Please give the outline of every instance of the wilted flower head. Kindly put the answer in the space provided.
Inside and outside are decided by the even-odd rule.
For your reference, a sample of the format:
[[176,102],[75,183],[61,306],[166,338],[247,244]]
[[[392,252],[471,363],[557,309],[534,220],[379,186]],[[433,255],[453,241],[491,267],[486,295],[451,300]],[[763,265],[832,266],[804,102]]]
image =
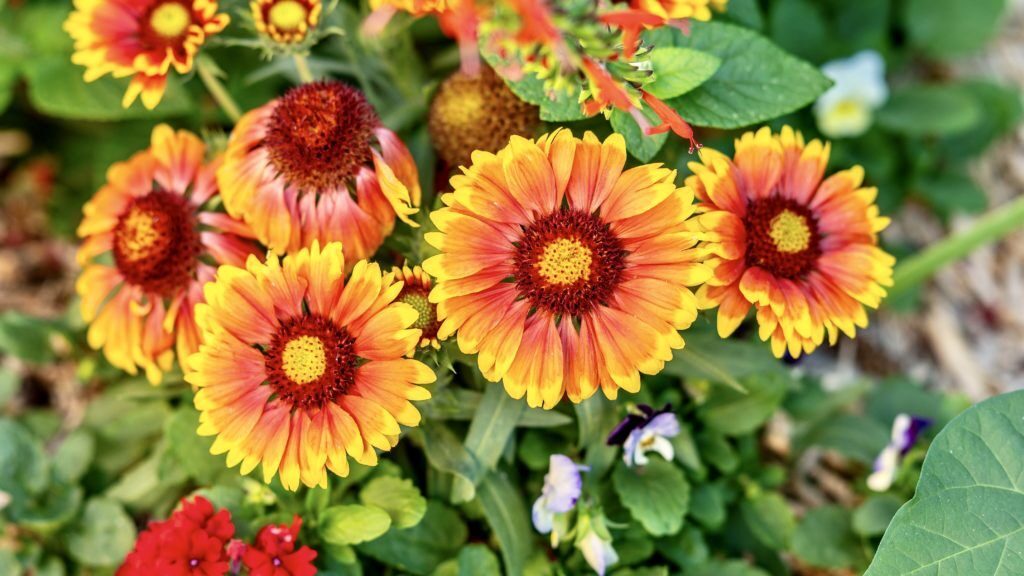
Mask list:
[[873,473],[867,478],[867,486],[875,492],[884,492],[890,488],[896,476],[903,458],[907,454],[917,441],[922,431],[931,424],[931,420],[919,417],[901,413],[893,421],[890,441],[884,449],[880,452],[873,465]]
[[163,97],[169,72],[172,67],[180,74],[186,74],[192,69],[194,57],[205,41],[225,28],[230,20],[227,14],[217,14],[218,4],[213,0],[75,0],[75,9],[64,24],[64,28],[75,42],[72,62],[86,67],[85,80],[91,82],[109,74],[118,78],[131,76],[131,81],[121,104],[128,108],[140,94],[144,107],[153,110]]
[[859,136],[870,128],[874,111],[884,103],[888,97],[888,89],[885,77],[885,62],[880,54],[871,50],[864,50],[847,59],[831,61],[822,66],[822,72],[834,82],[833,86],[818,98],[814,106],[814,112],[819,130],[827,136],[834,138]]
[[639,413],[629,415],[619,423],[606,440],[609,445],[623,445],[623,458],[627,466],[643,466],[648,463],[647,452],[652,451],[659,453],[667,462],[674,458],[674,447],[668,439],[677,436],[680,431],[678,419],[671,411],[671,405],[666,405],[660,410],[656,411],[648,405],[642,404],[638,406]]
[[575,545],[581,552],[585,560],[599,576],[604,576],[608,567],[618,562],[618,556],[612,545],[612,538],[606,526],[604,516],[589,514],[581,514],[576,527],[576,536]]
[[552,546],[557,546],[559,539],[568,531],[564,521],[560,526],[556,526],[556,516],[566,514],[574,508],[582,493],[582,477],[580,472],[589,468],[577,464],[568,457],[560,454],[552,454],[549,459],[549,470],[544,479],[544,484],[541,495],[534,503],[532,511],[532,518],[535,529],[542,534],[552,533]]

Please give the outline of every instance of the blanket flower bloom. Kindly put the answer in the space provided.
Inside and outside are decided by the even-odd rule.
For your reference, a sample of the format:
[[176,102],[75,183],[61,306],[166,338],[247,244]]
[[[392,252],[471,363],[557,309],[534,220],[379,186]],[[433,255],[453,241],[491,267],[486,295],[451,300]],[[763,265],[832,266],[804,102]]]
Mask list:
[[319,23],[323,7],[321,0],[254,0],[249,3],[256,30],[278,44],[294,44],[304,42],[310,30],[315,29]]
[[866,327],[868,320],[864,307],[877,308],[892,282],[894,258],[878,247],[878,233],[888,225],[889,219],[881,216],[875,202],[877,188],[861,187],[865,172],[858,165],[823,179],[831,145],[814,140],[806,144],[801,134],[785,126],[778,136],[766,128],[745,134],[736,141],[736,155],[731,159],[715,151],[705,150],[702,163],[689,164],[694,174],[685,181],[701,201],[699,223],[704,230],[714,274],[697,292],[702,309],[718,307],[718,334],[726,338],[741,324],[751,306],[755,306],[761,340],[770,340],[773,353],[780,358],[788,351],[793,357],[812,352],[826,337],[833,345],[841,332],[852,338],[858,328]]
[[638,413],[630,414],[613,429],[607,440],[607,445],[623,445],[623,461],[630,467],[647,465],[648,461],[647,452],[657,452],[667,461],[672,461],[674,457],[674,448],[669,439],[678,435],[680,431],[679,421],[669,405],[665,405],[660,411],[644,404],[637,405]]
[[411,269],[406,265],[401,268],[395,267],[391,270],[396,280],[403,282],[403,287],[395,301],[407,303],[417,311],[418,317],[412,327],[422,331],[419,344],[421,348],[431,347],[436,350],[440,348],[440,340],[437,335],[441,324],[437,319],[436,304],[429,301],[429,296],[433,283],[429,275],[424,272],[420,266],[415,266]]
[[249,570],[250,576],[314,576],[318,572],[313,563],[318,553],[307,546],[296,549],[297,541],[302,522],[301,517],[295,516],[291,525],[277,524],[267,525],[258,532],[254,544],[246,547],[242,557],[242,562]]
[[579,465],[563,454],[552,454],[549,458],[549,471],[545,476],[541,495],[535,502],[532,508],[532,521],[535,528],[541,534],[551,534],[552,547],[557,547],[560,539],[568,533],[568,523],[565,515],[574,508],[582,493],[582,480],[581,471],[587,471],[588,467]]
[[182,507],[164,521],[150,522],[146,530],[140,534],[133,549],[117,571],[115,576],[147,576],[154,574],[173,576],[216,576],[226,574],[229,570],[228,554],[225,547],[236,531],[227,509],[216,511],[211,503],[200,495],[190,501],[182,499]]
[[406,358],[420,340],[421,330],[411,328],[419,314],[410,305],[395,301],[403,287],[391,274],[383,274],[377,264],[359,261],[346,282],[343,249],[337,242],[321,249],[316,243],[280,260],[272,253],[264,263],[251,256],[244,267],[222,266],[213,281],[205,286],[206,303],[197,308],[197,319],[203,334],[203,345],[189,360],[193,371],[185,379],[199,389],[193,401],[200,412],[199,435],[217,436],[211,449],[214,454],[226,453],[229,468],[239,464],[244,475],[261,463],[265,483],[279,475],[283,488],[295,491],[301,482],[307,486],[326,486],[328,470],[342,477],[349,473],[347,455],[365,465],[377,465],[376,449],[388,451],[397,443],[401,425],[418,426],[420,414],[410,401],[426,400],[431,394],[419,385],[434,382],[435,374],[423,363]]
[[461,72],[456,72],[441,83],[431,103],[428,120],[428,127],[431,139],[441,158],[452,167],[470,163],[472,151],[479,150],[493,153],[505,146],[512,135],[531,136],[540,122],[537,107],[519,99],[493,70],[485,66],[477,76],[471,76]]
[[217,13],[218,5],[215,0],[74,0],[75,9],[64,23],[64,28],[75,42],[72,62],[85,67],[85,82],[92,82],[108,74],[118,78],[132,77],[121,104],[127,108],[139,97],[146,108],[153,109],[160,103],[166,88],[167,77],[172,67],[181,75],[192,70],[195,55],[208,38],[222,31],[230,21],[228,15]]
[[689,327],[697,316],[696,299],[688,287],[707,280],[711,271],[698,260],[692,191],[674,185],[675,171],[654,164],[623,170],[626,154],[623,137],[614,134],[602,143],[590,132],[581,140],[562,129],[533,141],[515,136],[498,154],[475,152],[472,165],[450,180],[454,191],[441,197],[446,206],[430,214],[439,231],[424,237],[442,253],[423,262],[423,268],[438,280],[429,298],[438,304],[441,339],[457,331],[459,348],[466,354],[478,354],[478,364],[484,376],[493,383],[501,379],[512,398],[525,398],[530,406],[554,407],[565,394],[575,403],[592,396],[599,387],[610,398],[616,398],[619,387],[633,393],[640,389],[640,373],[656,374],[684,343],[678,331]]
[[102,351],[111,364],[133,375],[141,367],[151,383],[158,384],[173,364],[175,350],[180,361],[197,350],[199,336],[192,309],[202,300],[202,285],[213,277],[215,268],[212,264],[240,264],[259,249],[246,225],[212,209],[219,191],[214,176],[221,160],[205,163],[206,146],[196,135],[160,124],[152,132],[151,147],[108,169],[107,182],[83,208],[84,216],[76,232],[83,240],[76,257],[83,270],[75,286],[81,298],[81,314],[89,326],[87,337],[90,347]]
[[354,263],[373,254],[393,229],[396,216],[415,227],[409,216],[417,212],[421,194],[416,166],[410,153],[394,132],[380,125],[379,117],[360,91],[339,82],[317,82],[294,88],[284,96],[245,114],[236,125],[229,140],[224,163],[217,175],[226,211],[250,224],[260,241],[279,254],[293,252],[317,240],[322,244],[341,240],[347,262]]

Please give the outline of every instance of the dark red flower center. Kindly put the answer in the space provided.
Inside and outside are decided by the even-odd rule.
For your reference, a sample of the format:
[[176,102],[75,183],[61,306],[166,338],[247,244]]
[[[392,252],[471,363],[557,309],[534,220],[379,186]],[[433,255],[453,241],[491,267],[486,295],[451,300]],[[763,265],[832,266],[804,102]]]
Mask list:
[[519,242],[515,260],[515,283],[521,294],[530,300],[534,308],[546,310],[557,315],[581,316],[596,305],[607,303],[619,280],[624,267],[626,254],[621,242],[597,216],[580,211],[564,208],[535,222],[525,229]]
[[407,283],[396,300],[410,305],[418,312],[418,318],[410,328],[422,330],[421,339],[432,339],[436,337],[440,324],[437,319],[436,306],[428,300],[429,291],[420,286],[411,286]]
[[354,350],[355,340],[348,332],[329,319],[320,315],[313,314],[295,317],[282,323],[264,354],[269,383],[279,398],[295,407],[304,409],[320,407],[346,393],[354,382],[355,370],[359,361]]
[[293,89],[276,102],[264,142],[272,164],[281,176],[304,192],[330,192],[346,186],[362,167],[372,162],[371,146],[374,130],[380,123],[376,113],[359,90],[338,82],[309,83]]
[[747,258],[748,265],[762,267],[777,277],[791,279],[801,278],[811,271],[821,253],[819,244],[820,238],[816,220],[808,208],[788,199],[777,196],[755,200],[748,204],[745,222],[748,241]]
[[113,231],[113,253],[116,266],[128,283],[139,286],[146,292],[167,297],[186,287],[193,277],[201,248],[195,213],[183,196],[160,190],[155,190],[146,195],[135,199],[121,215]]

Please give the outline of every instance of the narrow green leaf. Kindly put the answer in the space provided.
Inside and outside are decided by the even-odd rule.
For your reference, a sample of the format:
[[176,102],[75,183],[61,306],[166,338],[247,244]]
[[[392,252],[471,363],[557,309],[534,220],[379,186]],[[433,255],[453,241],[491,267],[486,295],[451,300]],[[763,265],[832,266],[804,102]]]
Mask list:
[[495,472],[488,475],[478,488],[479,501],[484,511],[484,515],[500,546],[506,576],[520,576],[528,559],[534,551],[534,544],[530,518],[527,514],[528,507],[521,495],[505,474]]

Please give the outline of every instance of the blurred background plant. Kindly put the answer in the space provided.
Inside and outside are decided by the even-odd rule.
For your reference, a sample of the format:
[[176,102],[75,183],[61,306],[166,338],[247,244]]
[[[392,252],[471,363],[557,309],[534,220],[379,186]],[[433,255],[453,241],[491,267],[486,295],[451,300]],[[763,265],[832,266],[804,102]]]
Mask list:
[[[350,477],[294,494],[240,475],[209,454],[210,440],[197,437],[191,389],[177,376],[158,389],[121,373],[88,348],[74,295],[74,233],[83,204],[104,181],[107,166],[147,146],[151,128],[161,120],[199,133],[220,146],[232,113],[190,75],[169,79],[167,94],[155,110],[120,107],[125,81],[106,78],[87,85],[69,58],[71,41],[61,28],[72,6],[59,0],[0,1],[0,474],[0,575],[113,574],[149,520],[166,517],[183,496],[198,493],[231,512],[239,538],[253,539],[259,527],[303,517],[301,542],[317,550],[321,574],[584,574],[607,545],[615,552],[610,574],[848,575],[865,571],[890,520],[914,493],[928,441],[962,410],[991,393],[1019,387],[1021,314],[1007,308],[1024,294],[1024,249],[1010,238],[999,252],[990,247],[926,285],[934,271],[973,248],[997,240],[1024,221],[1020,191],[1021,71],[999,52],[1019,54],[1024,5],[996,0],[734,0],[710,23],[694,23],[688,36],[668,27],[643,33],[661,79],[647,87],[696,127],[700,142],[729,153],[737,128],[767,121],[831,139],[834,167],[862,164],[896,225],[884,237],[888,250],[903,257],[894,296],[865,338],[790,365],[776,362],[751,331],[723,342],[703,320],[661,375],[647,378],[641,393],[612,403],[600,398],[548,412],[526,409],[459,367],[472,365],[448,342],[436,356],[441,374],[420,426],[378,468],[355,467]],[[336,76],[358,86],[414,153],[429,207],[464,150],[456,130],[448,143],[436,137],[444,123],[479,123],[470,112],[430,112],[434,94],[458,93],[459,52],[434,20],[397,15],[382,33],[369,38],[358,31],[368,9],[350,1],[327,6],[304,38],[273,36],[244,2],[223,2],[235,23],[205,48],[197,75],[212,75],[243,111],[259,106],[306,77]],[[636,160],[664,162],[686,174],[690,142],[663,134],[644,135],[634,116],[614,109],[608,119],[581,117],[577,97],[549,99],[540,79],[524,75],[510,89],[533,106],[516,106],[501,129],[528,134],[554,121],[598,133],[621,132]],[[530,505],[541,494],[552,453],[588,467],[563,546],[551,548],[531,524]],[[606,437],[638,404],[671,407],[679,422],[669,461],[653,453],[640,475]],[[892,473],[888,487],[867,482],[901,414],[930,420],[918,442],[877,463]],[[392,236],[377,255],[386,264],[421,261],[419,233]],[[510,94],[490,85],[477,94],[485,117],[506,109]],[[979,381],[969,368],[994,357],[999,368]],[[484,60],[501,71],[500,55],[483,49]],[[995,53],[983,54],[1008,19]],[[744,97],[744,116],[729,106]]]

